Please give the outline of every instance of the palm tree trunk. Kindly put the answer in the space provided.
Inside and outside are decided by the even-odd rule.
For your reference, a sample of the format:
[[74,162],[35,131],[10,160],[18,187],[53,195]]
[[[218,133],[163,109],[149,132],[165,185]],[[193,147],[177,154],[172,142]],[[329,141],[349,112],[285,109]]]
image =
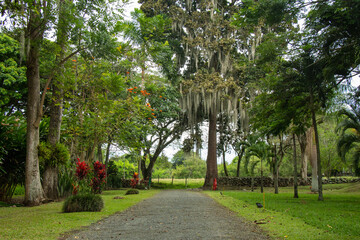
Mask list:
[[297,173],[297,164],[296,149],[296,145],[295,134],[293,134],[293,153],[294,169],[294,198],[298,198],[298,190]]
[[275,194],[278,194],[279,193],[278,182],[278,163],[277,152],[276,143],[274,146],[274,165],[273,170],[274,184]]
[[315,139],[316,147],[317,166],[318,185],[318,199],[319,201],[323,201],[322,182],[321,162],[320,154],[319,139],[317,126],[315,109],[314,108],[313,94],[311,90],[310,98],[311,104],[312,121],[314,128]]
[[262,194],[264,190],[263,187],[263,159],[262,157],[260,161],[261,163],[261,192]]

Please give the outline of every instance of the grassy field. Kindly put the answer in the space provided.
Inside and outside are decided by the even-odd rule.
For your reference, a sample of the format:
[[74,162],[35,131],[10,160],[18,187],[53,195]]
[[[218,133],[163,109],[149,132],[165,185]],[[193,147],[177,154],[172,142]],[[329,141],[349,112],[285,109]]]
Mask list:
[[[115,191],[106,191],[101,195],[104,201],[105,207],[101,212],[64,213],[61,212],[63,202],[57,202],[46,204],[36,207],[0,207],[0,239],[55,239],[63,233],[88,225],[117,212],[122,211],[146,198],[151,197],[159,191],[155,190],[140,191],[140,194],[124,196],[126,190],[117,190]],[[119,196],[126,197],[123,199],[114,199],[115,196]]]
[[317,201],[317,195],[311,193],[309,187],[300,187],[298,200],[293,198],[293,188],[280,188],[280,194],[275,195],[272,188],[265,188],[265,208],[258,209],[254,203],[264,203],[264,195],[259,192],[239,191],[223,191],[223,196],[218,191],[206,193],[223,205],[238,213],[246,219],[252,222],[257,223],[274,237],[282,239],[353,239],[360,239],[360,183],[355,184],[346,184],[324,185],[324,202]]
[[153,178],[152,181],[152,187],[158,189],[179,189],[194,188],[198,188],[202,187],[204,183],[204,179],[186,179],[188,180],[182,179],[175,179],[174,178],[173,183],[171,178],[167,179],[163,179]]

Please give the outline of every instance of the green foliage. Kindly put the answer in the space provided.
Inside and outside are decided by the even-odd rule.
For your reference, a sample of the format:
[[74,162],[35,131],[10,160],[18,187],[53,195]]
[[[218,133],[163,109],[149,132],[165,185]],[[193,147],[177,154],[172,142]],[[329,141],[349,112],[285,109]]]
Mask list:
[[73,177],[74,179],[73,173],[68,166],[64,165],[66,166],[60,166],[59,170],[58,181],[58,193],[60,197],[66,197],[71,195],[73,190]]
[[24,104],[26,93],[26,75],[25,77],[26,68],[18,65],[19,59],[19,47],[17,42],[12,38],[0,32],[0,98],[0,106],[3,110],[7,109],[6,112],[13,111],[9,109],[13,108],[24,109]]
[[319,137],[321,140],[320,151],[321,151],[323,171],[326,177],[330,177],[332,174],[341,173],[345,168],[346,170],[349,168],[349,164],[341,160],[341,157],[337,153],[337,141],[339,137],[335,130],[336,128],[336,121],[335,116],[331,115],[323,117],[323,123],[319,124],[318,130],[319,132]]
[[139,194],[139,190],[135,189],[130,189],[126,191],[125,195]]
[[17,185],[15,190],[14,193],[15,196],[20,195],[25,195],[25,187],[22,185]]
[[326,62],[326,67],[323,72],[324,76],[326,77],[334,75],[339,75],[347,77],[353,73],[350,72],[360,64],[360,60],[359,56],[360,52],[360,35],[359,31],[360,27],[359,22],[354,19],[359,19],[360,5],[359,1],[355,0],[341,1],[343,0],[336,0],[334,1],[320,1],[314,3],[307,17],[307,24],[312,36],[314,42],[315,42],[321,56],[322,61]]
[[185,159],[184,151],[182,150],[179,151],[174,154],[172,159],[171,160],[173,167],[174,168],[175,168],[179,165],[182,165],[184,163]]
[[103,200],[100,195],[88,194],[79,194],[77,195],[73,195],[66,199],[63,205],[63,212],[97,212],[101,211],[104,206],[104,204]]
[[356,176],[360,176],[360,120],[358,108],[353,107],[350,109],[344,109],[338,113],[346,117],[337,125],[337,130],[340,134],[337,144],[337,150],[340,157],[345,161],[347,153],[352,153],[353,167],[354,167]]
[[178,165],[174,171],[173,170],[173,175],[177,178],[204,178],[206,173],[206,162],[199,157],[193,155],[185,159],[183,165]]
[[172,166],[171,162],[169,162],[167,157],[163,155],[162,154],[157,160],[153,169],[152,177],[169,178],[171,178],[172,174]]
[[106,181],[107,187],[108,187],[112,189],[118,189],[122,187],[122,179],[121,175],[109,175],[107,178],[107,183]]
[[70,157],[67,147],[63,144],[62,143],[58,143],[54,146],[47,142],[41,142],[38,148],[39,160],[44,166],[48,166],[53,167],[63,165],[67,163],[69,161]]
[[3,171],[0,171],[0,200],[7,200],[11,199],[17,185],[24,185],[25,181],[25,170],[26,148],[26,142],[23,140],[26,139],[26,124],[24,118],[18,118],[14,116],[7,117],[0,113],[0,167]]
[[137,168],[136,167],[136,163],[135,159],[131,158],[134,156],[130,155],[126,155],[119,158],[114,158],[110,159],[108,170],[108,176],[120,176],[126,178],[124,179],[131,178],[134,172]]

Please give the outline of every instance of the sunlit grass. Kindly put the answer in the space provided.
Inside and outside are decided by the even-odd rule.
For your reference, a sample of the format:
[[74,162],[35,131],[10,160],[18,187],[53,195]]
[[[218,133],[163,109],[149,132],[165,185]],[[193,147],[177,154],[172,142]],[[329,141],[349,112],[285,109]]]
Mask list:
[[324,185],[324,201],[318,201],[318,194],[311,194],[309,187],[300,187],[298,200],[293,198],[293,188],[280,188],[280,194],[274,194],[272,188],[265,188],[265,210],[257,208],[255,204],[257,202],[264,204],[264,196],[258,190],[254,192],[244,191],[224,191],[222,196],[219,192],[206,192],[220,203],[237,212],[243,217],[253,222],[255,221],[265,223],[260,226],[271,233],[271,235],[288,239],[360,239],[360,200],[359,183],[355,184],[348,184]]
[[[61,213],[63,202],[57,202],[46,204],[36,207],[4,207],[0,208],[0,239],[56,239],[63,233],[88,225],[117,212],[122,211],[146,198],[150,197],[157,193],[157,190],[140,191],[140,194],[125,196],[125,190],[118,190],[114,191],[106,191],[101,195],[104,201],[105,207],[101,212]],[[114,199],[115,196],[119,196],[126,197],[123,199]]]
[[204,183],[204,179],[170,179],[172,178],[167,179],[163,179],[153,178],[152,181],[152,186],[153,188],[162,189],[177,189],[196,188],[200,188],[202,187]]

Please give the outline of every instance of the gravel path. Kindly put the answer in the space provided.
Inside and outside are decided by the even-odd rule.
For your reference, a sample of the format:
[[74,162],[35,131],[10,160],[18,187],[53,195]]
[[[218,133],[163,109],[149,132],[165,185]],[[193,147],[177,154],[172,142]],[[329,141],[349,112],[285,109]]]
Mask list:
[[92,225],[83,231],[76,233],[67,239],[154,239],[158,240],[163,239],[248,239],[268,239],[270,238],[253,224],[244,222],[232,212],[217,203],[209,197],[199,192],[182,190],[166,190],[133,206],[125,211],[111,216],[103,220]]

